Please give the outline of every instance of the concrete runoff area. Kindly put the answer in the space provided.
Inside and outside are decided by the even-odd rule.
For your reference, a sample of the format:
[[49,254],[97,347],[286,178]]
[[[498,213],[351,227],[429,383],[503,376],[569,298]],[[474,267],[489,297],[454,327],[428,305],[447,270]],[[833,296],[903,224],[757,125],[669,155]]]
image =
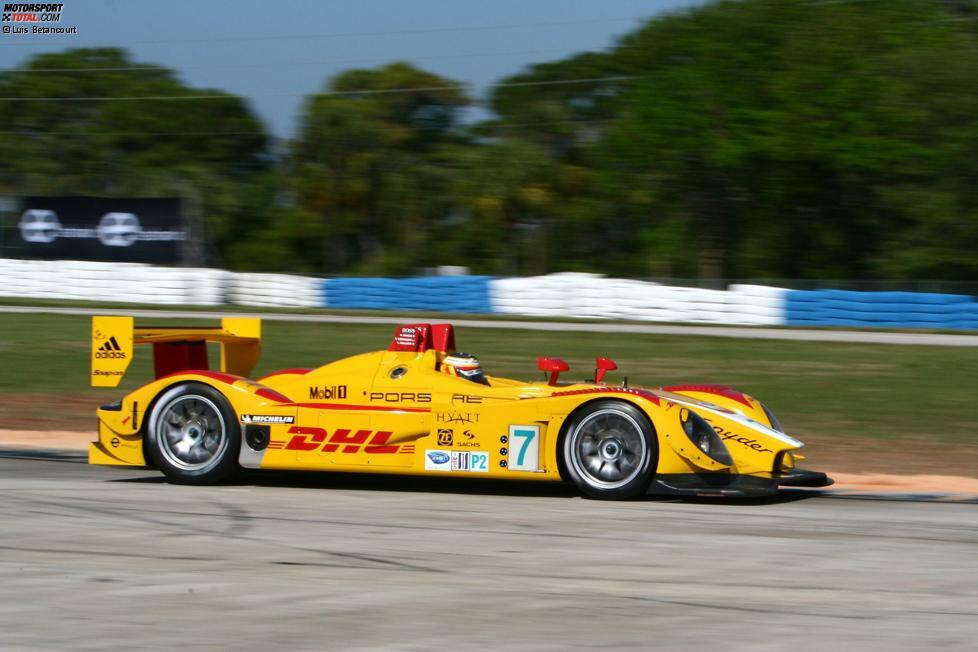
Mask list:
[[156,471],[88,467],[81,457],[21,458],[0,457],[0,649],[229,649],[242,650],[623,649],[878,650],[975,650],[978,639],[978,505],[966,503],[856,499],[796,491],[774,499],[738,501],[653,499],[631,502],[603,502],[580,499],[571,486],[444,479],[285,473],[250,476],[235,484],[209,488],[167,485]]

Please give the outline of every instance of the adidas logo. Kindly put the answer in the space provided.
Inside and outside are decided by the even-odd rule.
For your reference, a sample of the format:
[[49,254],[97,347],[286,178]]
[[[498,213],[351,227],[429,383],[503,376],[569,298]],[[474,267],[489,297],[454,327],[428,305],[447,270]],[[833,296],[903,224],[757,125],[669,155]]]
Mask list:
[[95,358],[100,359],[112,358],[115,359],[126,359],[126,353],[122,351],[114,336],[110,336],[95,352]]

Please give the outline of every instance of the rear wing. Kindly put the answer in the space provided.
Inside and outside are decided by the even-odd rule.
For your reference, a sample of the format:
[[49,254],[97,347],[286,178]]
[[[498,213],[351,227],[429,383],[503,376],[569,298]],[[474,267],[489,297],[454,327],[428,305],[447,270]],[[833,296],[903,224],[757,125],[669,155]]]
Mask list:
[[220,343],[220,371],[231,374],[248,377],[257,362],[260,354],[261,320],[257,318],[222,317],[221,327],[135,327],[133,317],[93,316],[92,321],[91,354],[91,386],[96,387],[117,387],[133,359],[135,344],[153,344],[155,378],[159,378],[179,371],[208,369],[207,342]]

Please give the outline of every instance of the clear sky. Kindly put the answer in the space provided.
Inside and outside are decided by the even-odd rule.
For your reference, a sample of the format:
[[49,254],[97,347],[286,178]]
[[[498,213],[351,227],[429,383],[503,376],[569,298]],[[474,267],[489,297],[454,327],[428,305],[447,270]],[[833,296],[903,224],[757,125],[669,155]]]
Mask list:
[[61,26],[77,26],[77,35],[0,35],[0,68],[17,68],[33,54],[84,46],[119,46],[127,48],[139,63],[163,65],[177,70],[182,80],[193,87],[223,89],[246,97],[276,137],[291,136],[304,95],[321,90],[329,77],[351,67],[370,67],[401,59],[468,85],[478,97],[488,84],[536,62],[558,59],[579,51],[604,49],[643,20],[661,12],[702,4],[704,0],[602,0],[596,3],[553,0],[341,0],[65,0]]

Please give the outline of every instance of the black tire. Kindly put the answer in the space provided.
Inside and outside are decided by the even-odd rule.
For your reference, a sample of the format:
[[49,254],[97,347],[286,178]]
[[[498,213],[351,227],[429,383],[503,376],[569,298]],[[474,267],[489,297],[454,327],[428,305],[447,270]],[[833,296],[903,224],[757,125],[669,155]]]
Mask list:
[[171,387],[159,396],[152,409],[146,424],[146,452],[154,466],[165,474],[168,480],[175,483],[200,485],[217,483],[226,479],[237,471],[241,438],[239,421],[227,399],[215,389],[205,384],[190,382]]
[[562,460],[568,476],[586,496],[599,499],[628,499],[643,495],[647,490],[655,474],[658,460],[658,443],[655,431],[647,416],[637,407],[627,402],[615,400],[604,400],[585,405],[572,415],[564,431],[562,446]]

